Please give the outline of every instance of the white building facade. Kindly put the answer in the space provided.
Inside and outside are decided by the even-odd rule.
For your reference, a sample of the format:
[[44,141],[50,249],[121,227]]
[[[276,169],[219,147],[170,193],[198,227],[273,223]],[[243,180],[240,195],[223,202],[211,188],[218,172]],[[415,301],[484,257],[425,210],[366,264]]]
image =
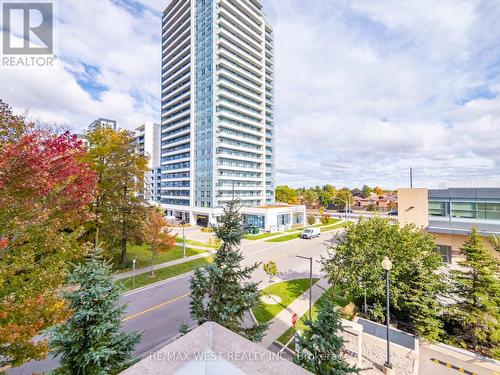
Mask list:
[[274,53],[273,29],[266,23],[260,0],[171,0],[163,12],[162,32],[161,171],[161,205],[166,209],[168,214],[190,223],[207,224],[215,222],[222,206],[234,197],[239,198],[244,208],[274,205],[275,136],[274,131]]
[[150,202],[159,203],[161,198],[161,178],[160,153],[160,145],[159,141],[160,137],[160,124],[151,122],[146,122],[135,129],[134,129],[138,152],[143,155],[147,155],[149,159],[148,167],[149,171],[145,174],[145,185],[143,197]]
[[109,119],[103,118],[102,117],[95,120],[90,124],[87,126],[86,131],[89,132],[98,128],[107,127],[109,127],[116,131],[117,127],[116,120]]

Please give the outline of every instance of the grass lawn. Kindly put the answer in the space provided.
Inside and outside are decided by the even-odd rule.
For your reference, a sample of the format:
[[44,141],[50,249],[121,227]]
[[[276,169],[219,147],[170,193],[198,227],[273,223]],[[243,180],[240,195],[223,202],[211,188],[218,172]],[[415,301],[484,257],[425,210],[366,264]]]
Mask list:
[[297,233],[292,233],[274,238],[269,239],[264,242],[283,242],[295,239],[300,238],[301,233],[299,232],[300,233],[295,232]]
[[[294,334],[295,330],[299,330],[303,331],[307,328],[304,323],[309,316],[309,310],[305,314],[300,317],[295,326],[295,328],[291,327],[280,336],[277,341],[283,344],[286,344]],[[318,308],[322,305],[327,298],[330,298],[331,288],[321,296],[312,307],[312,316],[313,320],[316,319],[317,315]],[[343,295],[345,294],[340,290],[338,290],[334,300],[336,304],[342,307],[346,306],[350,302]],[[294,350],[294,343],[292,342],[289,346],[290,349]],[[343,317],[346,318],[351,318],[349,317]]]
[[303,226],[301,227],[293,228],[285,232],[292,232],[300,230],[304,230],[305,228],[314,227],[324,227],[329,226],[338,222],[342,220],[334,218],[333,218],[330,218],[327,224],[319,223],[319,224]]
[[[294,232],[286,235],[284,235],[266,240],[265,242],[282,242],[289,241],[295,239],[300,238],[301,232],[297,232],[296,229]],[[345,223],[338,223],[339,220],[333,219],[332,219],[335,223],[336,224],[320,225],[316,225],[313,227],[320,227],[322,232],[326,232],[335,229],[342,227]]]
[[340,228],[345,226],[345,222],[341,222],[333,225],[329,225],[321,228],[321,231],[324,232],[325,232]]
[[[198,241],[194,240],[186,239],[186,244],[188,245],[204,247],[209,248],[218,248],[218,246],[211,244]],[[182,248],[182,237],[177,237],[176,241]]]
[[279,235],[285,233],[283,232],[264,232],[266,233],[262,233],[255,235],[249,234],[245,235],[245,237],[243,238],[250,240],[256,240],[274,236]]
[[[209,256],[167,267],[155,270],[155,277],[150,277],[150,272],[148,272],[135,276],[135,288],[141,287],[150,284],[176,276],[186,273],[207,265],[212,261],[213,257]],[[117,285],[122,286],[124,291],[127,291],[133,289],[133,278],[131,277],[117,281]]]
[[[119,262],[121,249],[117,248],[113,249],[112,253],[114,269],[120,272],[132,270],[132,260],[136,258],[136,268],[141,268],[151,266],[151,251],[149,245],[133,245],[129,244],[127,248],[127,257],[128,261],[126,267],[119,267]],[[155,258],[155,264],[158,264],[174,260],[179,259],[183,256],[182,246],[177,246],[167,252],[157,254]],[[189,256],[200,254],[206,252],[205,250],[186,247],[186,255]]]
[[[303,279],[299,279],[281,282],[279,283],[273,284],[261,291],[261,294],[270,294],[278,296],[281,298],[281,303],[277,304],[265,304],[264,302],[260,301],[253,310],[252,310],[256,319],[260,322],[268,322],[275,316],[303,293],[309,289],[309,281],[308,277]],[[317,278],[312,280],[314,285],[318,280]]]

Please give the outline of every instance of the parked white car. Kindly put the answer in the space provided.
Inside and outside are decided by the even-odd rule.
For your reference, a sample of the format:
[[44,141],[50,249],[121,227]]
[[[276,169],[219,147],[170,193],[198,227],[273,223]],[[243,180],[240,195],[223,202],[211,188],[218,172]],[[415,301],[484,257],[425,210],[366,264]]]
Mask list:
[[311,227],[311,228],[305,228],[301,235],[301,238],[307,239],[311,239],[315,237],[319,237],[321,233],[321,232],[320,228]]

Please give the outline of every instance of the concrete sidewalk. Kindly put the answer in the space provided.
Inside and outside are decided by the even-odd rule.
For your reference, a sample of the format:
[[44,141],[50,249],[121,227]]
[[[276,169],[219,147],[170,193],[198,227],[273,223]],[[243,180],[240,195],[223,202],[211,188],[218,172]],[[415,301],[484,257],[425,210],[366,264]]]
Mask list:
[[[295,312],[299,318],[309,310],[309,289],[308,289],[287,307],[275,316],[272,320],[269,328],[261,343],[265,348],[269,348],[275,340],[277,340],[286,330],[292,326],[292,316]],[[317,283],[313,285],[312,292],[312,304],[314,304],[329,287],[328,281],[325,279],[320,279]]]
[[[154,267],[155,270],[187,262],[193,260],[209,256],[215,253],[215,249],[202,249],[207,250],[207,252],[191,256],[185,258],[181,258],[167,262],[156,264]],[[113,280],[119,280],[149,272],[151,271],[151,266],[139,268],[133,271],[129,271],[117,274],[113,276]]]

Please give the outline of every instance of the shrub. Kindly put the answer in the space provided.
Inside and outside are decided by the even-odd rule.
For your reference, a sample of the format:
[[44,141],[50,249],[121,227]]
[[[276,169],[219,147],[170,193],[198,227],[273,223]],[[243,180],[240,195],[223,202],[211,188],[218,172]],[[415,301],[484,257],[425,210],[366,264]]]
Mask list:
[[315,216],[311,214],[307,216],[307,221],[308,225],[311,225],[315,224],[316,220]]
[[322,224],[327,225],[330,221],[330,216],[325,214],[321,216],[320,220]]

